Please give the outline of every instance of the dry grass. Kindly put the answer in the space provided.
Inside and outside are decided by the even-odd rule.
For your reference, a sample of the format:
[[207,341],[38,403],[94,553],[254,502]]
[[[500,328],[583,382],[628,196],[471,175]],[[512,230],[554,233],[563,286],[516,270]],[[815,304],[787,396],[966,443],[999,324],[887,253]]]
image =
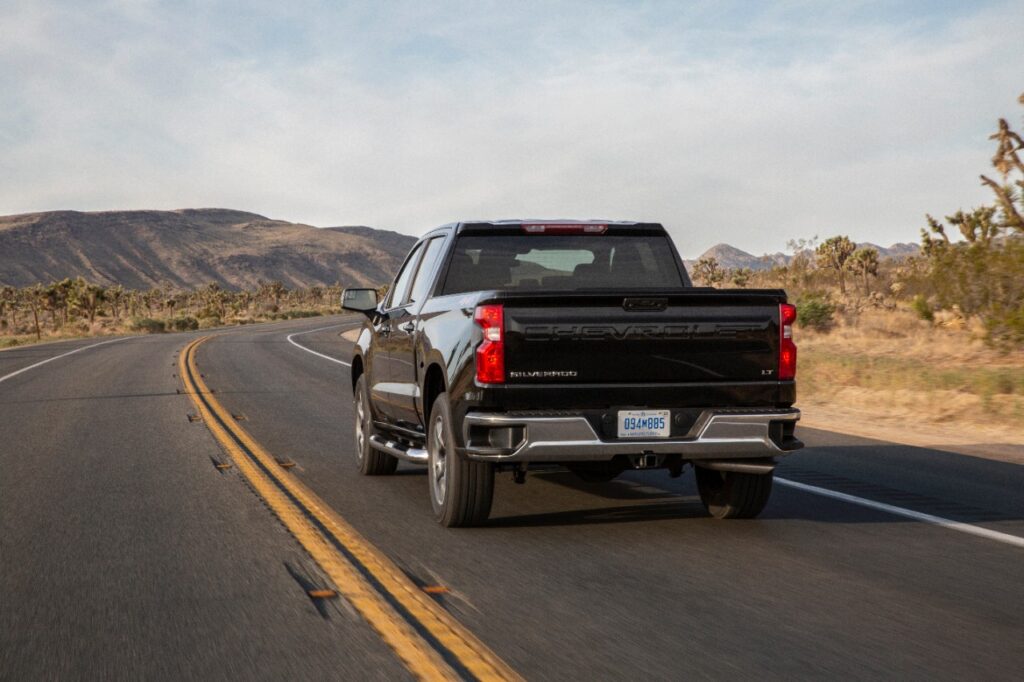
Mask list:
[[[925,431],[938,438],[945,431],[977,435],[976,442],[1024,443],[1024,352],[1007,353],[992,349],[979,340],[979,331],[953,320],[944,325],[930,325],[907,311],[872,311],[859,316],[854,325],[846,320],[827,333],[798,330],[799,364],[799,405],[812,412],[857,414],[859,421],[871,420]],[[866,436],[872,427],[865,425]]]
[[46,327],[42,329],[41,338],[37,338],[35,333],[20,333],[16,334],[0,333],[0,349],[66,340],[128,334],[127,324],[115,324],[111,321],[103,320],[90,325],[86,321],[68,325],[56,330]]

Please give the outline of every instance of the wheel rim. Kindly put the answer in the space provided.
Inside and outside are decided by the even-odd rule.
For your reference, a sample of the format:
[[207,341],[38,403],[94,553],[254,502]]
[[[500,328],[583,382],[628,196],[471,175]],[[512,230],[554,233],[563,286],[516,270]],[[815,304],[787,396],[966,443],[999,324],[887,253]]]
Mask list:
[[355,430],[356,450],[357,458],[360,462],[363,458],[366,438],[364,425],[365,419],[365,407],[362,395],[357,395],[355,414],[356,417]]
[[434,420],[429,450],[430,460],[430,479],[431,491],[437,506],[443,506],[446,497],[447,481],[447,452],[445,441],[444,418],[439,414]]

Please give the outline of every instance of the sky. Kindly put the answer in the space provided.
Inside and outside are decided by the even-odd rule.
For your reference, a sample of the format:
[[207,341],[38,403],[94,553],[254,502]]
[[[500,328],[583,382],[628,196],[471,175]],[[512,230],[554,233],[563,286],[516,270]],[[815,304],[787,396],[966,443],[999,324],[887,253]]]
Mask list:
[[945,215],[990,201],[977,176],[990,170],[991,134],[1001,116],[1020,126],[1024,109],[1015,101],[1024,90],[1024,2],[1005,2],[436,2],[207,2],[1,0],[0,5],[0,215],[62,209],[94,210],[226,207],[319,226],[362,224],[418,235],[437,225],[459,219],[599,218],[663,222],[687,258],[723,241],[756,254],[785,250],[788,239],[841,235],[881,244],[917,240],[926,214]]

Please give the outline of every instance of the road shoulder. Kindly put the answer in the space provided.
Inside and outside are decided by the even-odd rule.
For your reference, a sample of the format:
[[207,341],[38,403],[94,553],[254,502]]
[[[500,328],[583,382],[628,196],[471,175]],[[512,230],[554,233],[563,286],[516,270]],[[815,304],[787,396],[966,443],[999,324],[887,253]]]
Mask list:
[[953,423],[941,424],[915,424],[856,409],[842,410],[812,405],[798,405],[802,412],[800,426],[865,438],[950,452],[1017,464],[1024,464],[1024,444],[1009,430],[989,429],[972,427],[968,430]]

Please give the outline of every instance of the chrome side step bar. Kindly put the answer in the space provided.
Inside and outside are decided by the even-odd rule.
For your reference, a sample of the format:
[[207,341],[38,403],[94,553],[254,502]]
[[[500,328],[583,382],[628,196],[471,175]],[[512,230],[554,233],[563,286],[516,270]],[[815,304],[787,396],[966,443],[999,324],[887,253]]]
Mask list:
[[776,466],[776,462],[772,461],[717,460],[701,460],[692,460],[692,465],[714,470],[754,474],[767,474],[772,473]]
[[420,464],[426,464],[428,460],[428,452],[424,449],[410,447],[392,440],[386,440],[377,435],[371,435],[369,441],[370,446],[374,449],[405,461]]

